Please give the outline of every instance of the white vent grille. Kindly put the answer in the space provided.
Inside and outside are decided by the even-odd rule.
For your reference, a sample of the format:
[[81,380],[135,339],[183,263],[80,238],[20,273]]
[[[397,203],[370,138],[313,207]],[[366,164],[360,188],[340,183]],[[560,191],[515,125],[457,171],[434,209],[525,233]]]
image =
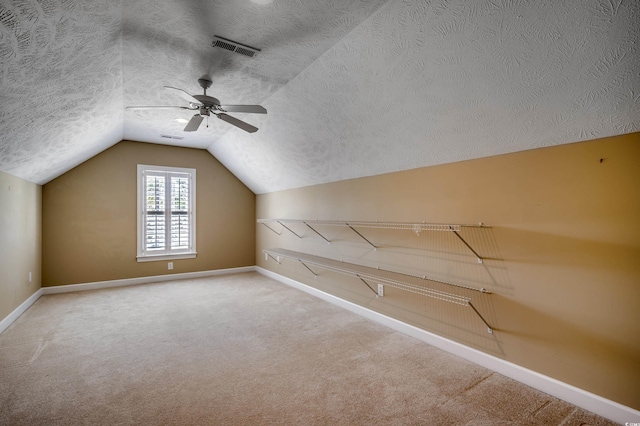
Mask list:
[[213,41],[212,46],[220,48],[246,56],[253,57],[257,53],[261,50],[247,45],[246,45],[215,35]]

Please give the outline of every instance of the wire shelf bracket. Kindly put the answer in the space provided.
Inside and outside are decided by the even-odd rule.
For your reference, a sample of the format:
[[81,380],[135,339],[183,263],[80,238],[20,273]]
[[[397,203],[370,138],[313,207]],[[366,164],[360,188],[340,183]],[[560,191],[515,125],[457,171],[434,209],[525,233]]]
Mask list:
[[279,219],[258,219],[257,222],[262,224],[280,236],[281,234],[267,224],[272,223],[277,223],[301,239],[301,236],[285,225],[285,223],[293,224],[298,223],[305,225],[329,244],[332,242],[317,229],[317,225],[334,226],[343,226],[349,228],[376,251],[378,248],[373,242],[368,239],[360,232],[356,228],[396,229],[401,230],[410,230],[418,235],[424,231],[439,231],[452,232],[477,259],[478,263],[482,264],[484,260],[472,246],[460,235],[460,231],[464,228],[489,228],[481,223],[477,225],[453,224],[415,223],[393,222],[343,221],[321,220],[280,219]]
[[327,244],[330,244],[330,240],[329,240],[322,234],[310,225],[309,224],[307,221],[303,221],[304,224],[314,232],[327,242]]
[[374,250],[377,250],[377,246],[376,246],[370,241],[366,238],[351,225],[350,224],[345,222],[346,227],[347,226],[359,236],[366,242],[373,247]]
[[[402,281],[402,277],[407,277],[412,275],[377,269],[369,267],[301,253],[284,249],[263,249],[266,261],[271,258],[281,265],[281,259],[287,259],[294,260],[302,264],[317,278],[319,273],[314,272],[309,265],[322,269],[336,272],[357,278],[361,281],[377,296],[382,292],[374,290],[369,282],[386,285],[398,289],[443,301],[471,308],[487,328],[488,333],[492,334],[494,330],[474,305],[471,298],[435,289],[417,285]],[[490,293],[483,289],[462,286],[424,277],[411,276],[436,283],[460,287],[484,293]]]

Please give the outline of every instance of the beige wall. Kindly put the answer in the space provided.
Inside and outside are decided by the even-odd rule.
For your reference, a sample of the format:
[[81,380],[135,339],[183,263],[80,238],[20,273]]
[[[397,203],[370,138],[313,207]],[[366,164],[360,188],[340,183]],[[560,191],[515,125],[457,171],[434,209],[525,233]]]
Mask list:
[[[13,176],[0,172],[0,320],[4,318],[40,288],[41,284],[41,187]],[[33,277],[29,283],[29,275],[30,271]]]
[[[50,286],[219,269],[255,265],[255,195],[236,178],[207,151],[202,150],[123,141],[43,186],[42,194],[43,224],[42,256],[43,264],[43,286]],[[194,259],[173,260],[174,269],[169,272],[166,261],[136,262],[136,164],[146,164],[195,168],[197,172],[196,217],[196,240],[198,256]]]
[[[332,242],[328,245],[305,226],[292,225],[304,238],[299,239],[285,230],[280,236],[257,224],[257,265],[359,304],[636,409],[640,407],[640,133],[530,151],[261,195],[257,197],[257,218],[318,219],[476,224],[482,222],[491,228],[462,230],[461,234],[486,260],[481,264],[452,233],[360,230],[381,248],[374,250],[347,228],[320,227]],[[278,247],[376,267],[432,277],[492,291],[491,295],[420,282],[471,298],[496,331],[490,335],[471,309],[388,288],[384,298],[378,298],[359,280],[320,270],[316,279],[300,264],[286,260],[280,265],[263,257],[261,249]]]

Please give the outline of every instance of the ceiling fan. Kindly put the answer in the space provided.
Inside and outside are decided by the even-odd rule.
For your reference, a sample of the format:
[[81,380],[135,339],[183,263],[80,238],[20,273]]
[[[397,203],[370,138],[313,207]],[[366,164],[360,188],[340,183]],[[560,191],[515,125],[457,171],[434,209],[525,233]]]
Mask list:
[[125,109],[139,110],[150,109],[177,109],[198,111],[187,124],[183,131],[188,132],[196,131],[199,127],[204,118],[212,114],[224,121],[250,133],[256,132],[258,128],[234,117],[226,114],[228,112],[251,113],[266,114],[267,110],[263,107],[259,105],[222,105],[219,100],[206,94],[207,89],[211,86],[212,81],[207,78],[202,78],[197,81],[204,90],[204,95],[192,95],[181,89],[168,86],[163,86],[167,89],[172,91],[184,99],[189,102],[189,106],[129,106]]

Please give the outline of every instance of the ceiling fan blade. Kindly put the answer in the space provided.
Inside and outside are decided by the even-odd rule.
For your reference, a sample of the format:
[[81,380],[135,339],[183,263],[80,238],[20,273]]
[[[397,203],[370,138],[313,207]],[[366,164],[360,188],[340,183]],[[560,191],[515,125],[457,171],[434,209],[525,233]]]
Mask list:
[[226,112],[254,113],[265,114],[267,113],[267,110],[263,107],[259,105],[222,105],[219,107]]
[[184,129],[185,132],[189,132],[196,131],[199,127],[202,121],[203,121],[203,117],[198,114],[195,114],[189,122]]
[[233,125],[247,132],[252,133],[256,132],[259,129],[245,122],[231,116],[224,114],[217,114],[217,117],[228,123]]
[[191,103],[200,104],[201,104],[201,102],[187,92],[181,89],[169,86],[164,86],[164,88],[172,91],[179,96]]
[[182,109],[191,110],[192,108],[181,106],[127,106],[126,109],[137,110],[159,109]]

